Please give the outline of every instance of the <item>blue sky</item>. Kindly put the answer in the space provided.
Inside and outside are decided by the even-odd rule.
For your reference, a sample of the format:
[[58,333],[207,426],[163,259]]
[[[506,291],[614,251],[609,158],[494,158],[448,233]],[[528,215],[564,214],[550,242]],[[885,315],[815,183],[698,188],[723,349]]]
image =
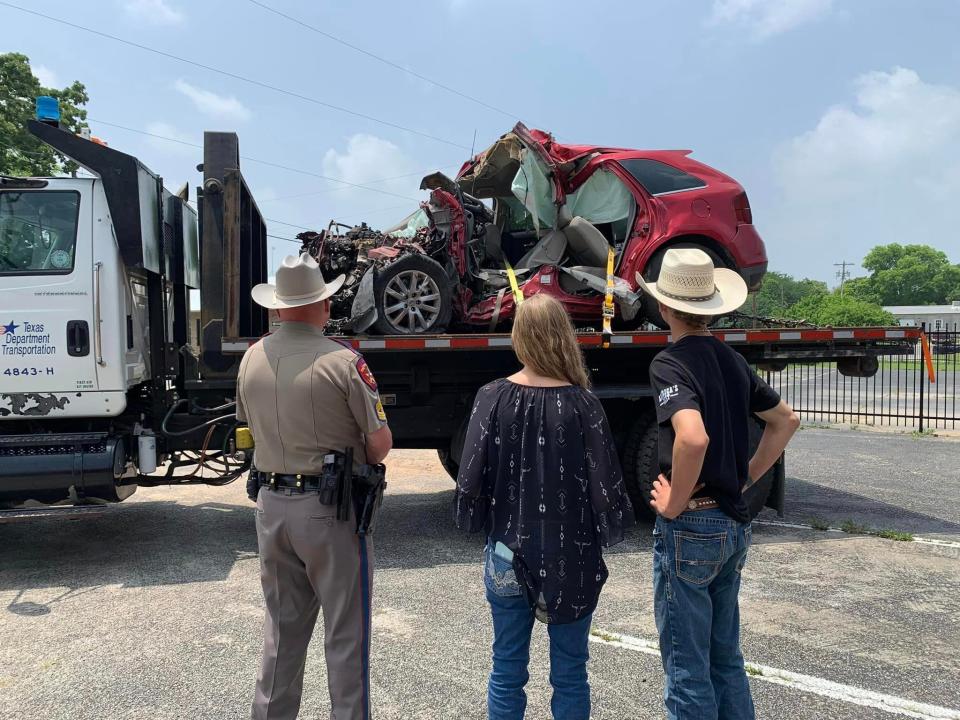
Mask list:
[[[261,0],[265,4],[482,102],[491,109],[341,45],[246,0],[99,0],[86,4],[9,2],[423,133],[432,139],[227,77],[0,6],[1,50],[25,52],[43,81],[60,87],[77,78],[89,88],[92,131],[162,174],[168,187],[199,183],[200,150],[105,125],[109,123],[200,144],[203,130],[236,130],[242,154],[371,188],[361,189],[248,161],[242,167],[266,218],[318,229],[332,218],[384,227],[416,207],[420,175],[441,167],[451,174],[468,155],[475,131],[479,150],[519,120],[552,131],[559,140],[647,148],[692,148],[695,157],[737,178],[747,190],[773,269],[833,281],[836,261],[859,261],[873,244],[921,241],[938,247],[960,262],[960,239],[953,217],[960,189],[960,6],[955,0],[715,0],[598,2],[475,0],[347,3]],[[297,245],[274,239],[272,266]],[[270,234],[291,238],[300,229],[268,221]]]

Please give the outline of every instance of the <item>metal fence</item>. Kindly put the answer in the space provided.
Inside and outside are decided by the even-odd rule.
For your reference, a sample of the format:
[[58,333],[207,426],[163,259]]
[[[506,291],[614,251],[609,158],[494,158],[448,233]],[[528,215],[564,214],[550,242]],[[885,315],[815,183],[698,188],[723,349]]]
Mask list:
[[945,327],[926,328],[934,377],[931,381],[920,343],[914,348],[902,354],[880,356],[878,373],[870,378],[848,377],[841,374],[834,363],[820,363],[788,366],[784,371],[761,373],[767,381],[794,408],[805,422],[849,423],[859,425],[896,426],[915,429],[921,432],[931,429],[957,429],[960,425],[957,396],[960,367],[960,323]]

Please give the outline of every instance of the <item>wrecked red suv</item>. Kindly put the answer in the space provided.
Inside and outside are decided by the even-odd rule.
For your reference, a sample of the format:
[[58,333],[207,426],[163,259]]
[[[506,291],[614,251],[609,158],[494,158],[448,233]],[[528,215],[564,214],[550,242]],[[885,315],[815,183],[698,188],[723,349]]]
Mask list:
[[350,228],[334,223],[323,232],[298,235],[328,278],[345,273],[348,279],[333,303],[334,330],[388,334],[427,334],[453,329],[494,330],[510,320],[515,310],[509,275],[512,271],[525,297],[546,292],[562,302],[577,326],[600,326],[610,248],[615,256],[614,296],[620,328],[637,328],[645,321],[664,327],[657,308],[636,286],[635,273],[655,278],[667,247],[697,246],[712,256],[716,264],[739,271],[752,291],[758,289],[768,264],[764,245],[753,225],[747,194],[735,180],[688,157],[691,151],[645,151],[556,143],[550,134],[518,124],[490,147],[464,164],[454,181],[438,172],[425,178],[420,187],[431,194],[418,210],[393,227],[378,232],[365,225]]

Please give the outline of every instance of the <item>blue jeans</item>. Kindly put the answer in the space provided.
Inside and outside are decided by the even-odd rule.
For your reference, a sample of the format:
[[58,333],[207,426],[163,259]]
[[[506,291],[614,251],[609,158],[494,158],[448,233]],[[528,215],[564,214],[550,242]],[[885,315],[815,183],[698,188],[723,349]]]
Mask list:
[[755,712],[740,647],[738,597],[742,570],[751,541],[751,524],[735,522],[721,511],[712,509],[684,513],[672,521],[657,517],[654,531],[654,574],[655,611],[662,661],[666,677],[664,698],[669,720],[754,720]]
[[[488,684],[488,717],[492,720],[522,720],[526,707],[526,695],[524,689],[528,679],[529,652],[532,629],[535,621],[534,613],[520,589],[511,563],[496,555],[488,547],[484,555],[486,597],[491,606],[494,630],[493,665]],[[551,707],[554,720],[590,720],[590,690],[587,678],[588,642],[592,614],[569,624],[548,625],[550,645],[550,682],[553,688]]]

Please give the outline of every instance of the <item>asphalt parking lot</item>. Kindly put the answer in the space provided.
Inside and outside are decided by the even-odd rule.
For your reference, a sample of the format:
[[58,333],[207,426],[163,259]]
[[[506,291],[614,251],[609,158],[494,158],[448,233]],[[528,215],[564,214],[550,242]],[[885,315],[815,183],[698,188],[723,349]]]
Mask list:
[[[788,511],[783,520],[765,512],[756,526],[742,594],[744,646],[760,718],[960,718],[960,440],[806,428],[798,434],[789,456]],[[78,516],[0,523],[0,717],[22,720],[144,718],[241,718],[247,716],[260,647],[262,610],[252,507],[238,482],[233,486],[143,489],[125,503]],[[372,688],[376,718],[483,718],[491,633],[478,560],[482,539],[458,533],[450,524],[452,485],[431,452],[403,451],[391,457],[388,500],[377,537]],[[650,524],[643,524],[606,556],[611,575],[595,617],[590,671],[595,718],[624,719],[661,718],[662,673],[653,646]],[[322,643],[315,637],[309,660],[302,718],[328,718]],[[535,633],[528,718],[549,717],[549,692],[543,627]],[[816,528],[810,526],[911,533],[913,542]]]

